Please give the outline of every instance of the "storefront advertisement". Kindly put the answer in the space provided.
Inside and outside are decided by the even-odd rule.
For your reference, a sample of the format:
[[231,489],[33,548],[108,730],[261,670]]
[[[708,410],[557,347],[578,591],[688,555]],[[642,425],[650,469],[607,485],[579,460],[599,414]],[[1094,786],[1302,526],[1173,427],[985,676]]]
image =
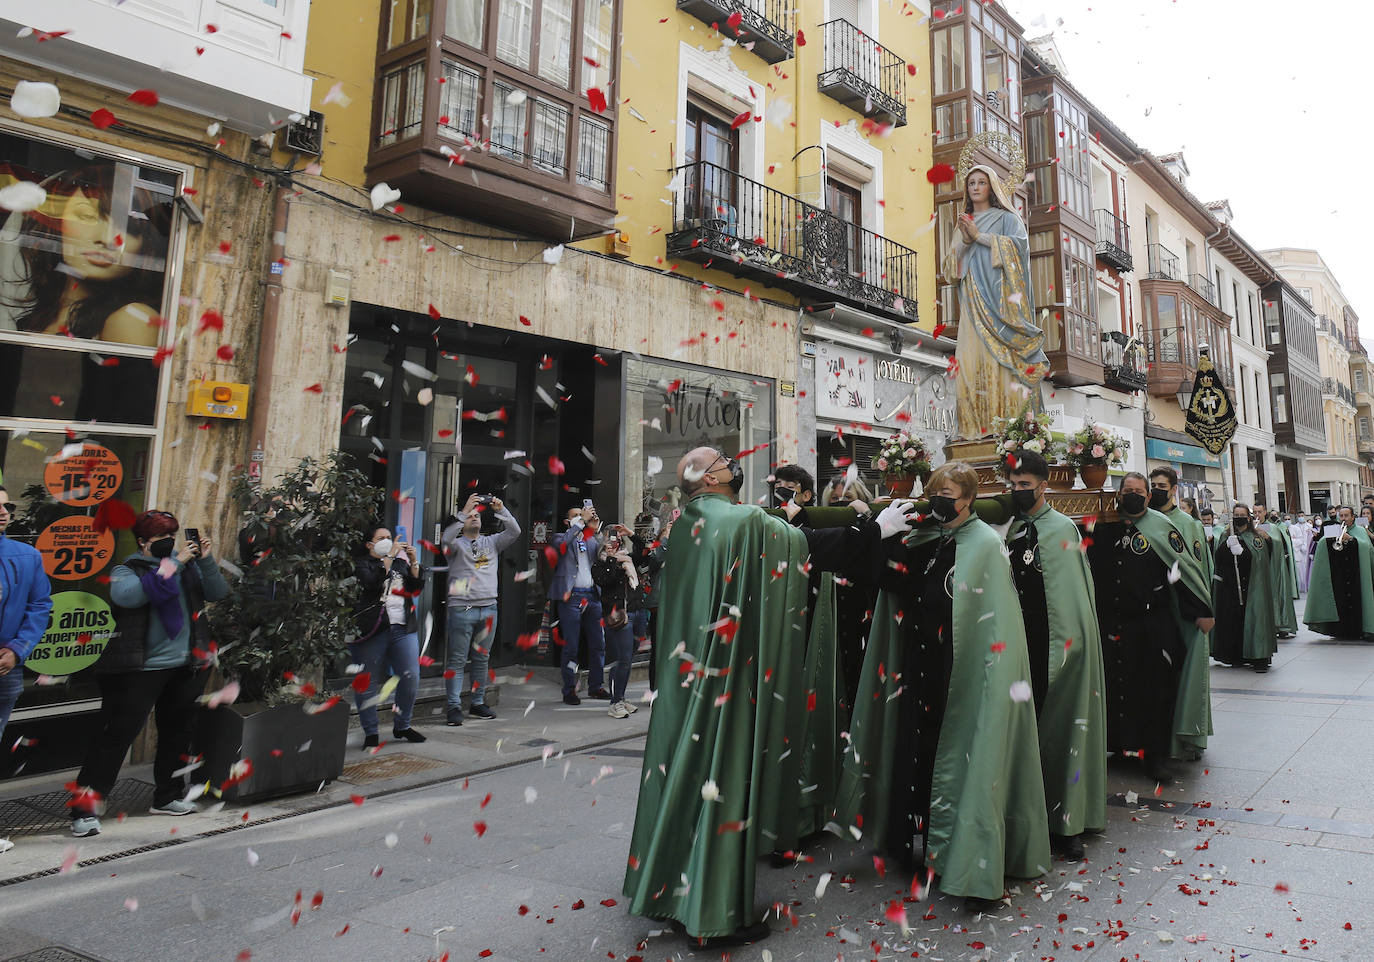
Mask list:
[[869,353],[821,341],[817,347],[815,408],[817,417],[845,421],[870,422],[874,415],[874,386],[875,368],[873,356]]
[[772,380],[697,368],[668,362],[629,358],[625,364],[625,475],[623,521],[628,524],[637,518],[662,522],[683,499],[675,475],[678,462],[687,451],[700,446],[716,447],[730,457],[738,456],[746,479],[740,497],[744,503],[759,502],[767,493],[766,479],[771,469],[774,417]]

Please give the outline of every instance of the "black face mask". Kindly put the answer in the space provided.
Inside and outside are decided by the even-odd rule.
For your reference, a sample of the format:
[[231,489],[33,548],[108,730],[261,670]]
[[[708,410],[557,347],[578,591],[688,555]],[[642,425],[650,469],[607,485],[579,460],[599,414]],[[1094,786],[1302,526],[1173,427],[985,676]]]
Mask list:
[[170,557],[173,553],[175,545],[175,539],[169,537],[150,542],[147,544],[147,550],[150,555],[156,558],[162,559]]
[[742,489],[744,482],[744,475],[740,463],[734,458],[727,459],[727,466],[731,473],[731,478],[729,482],[729,486],[734,494],[738,496]]
[[799,493],[787,488],[776,487],[774,490],[774,499],[776,507],[782,507],[799,497]]
[[1167,502],[1169,498],[1168,492],[1160,489],[1152,489],[1148,503],[1150,508],[1157,510],[1162,509]]
[[929,499],[930,507],[930,515],[937,521],[943,524],[950,522],[957,518],[959,514],[956,499],[940,495],[934,495]]
[[1233,517],[1233,527],[1236,529],[1241,529],[1248,528],[1250,521],[1248,517]]
[[1039,498],[1036,490],[1013,490],[1011,493],[1011,499],[1013,504],[1017,511],[1023,514],[1028,514],[1034,507]]
[[1137,516],[1144,512],[1146,505],[1146,500],[1144,496],[1136,492],[1122,493],[1119,498],[1119,506],[1122,512],[1130,516]]

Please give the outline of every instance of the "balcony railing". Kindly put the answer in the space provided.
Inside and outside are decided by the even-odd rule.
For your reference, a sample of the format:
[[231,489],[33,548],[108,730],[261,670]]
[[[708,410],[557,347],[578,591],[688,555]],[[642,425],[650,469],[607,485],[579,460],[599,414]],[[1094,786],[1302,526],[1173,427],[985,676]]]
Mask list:
[[668,256],[683,258],[740,275],[759,277],[771,285],[790,289],[813,300],[840,299],[908,323],[917,317],[917,252],[828,212],[714,164],[700,162],[678,168],[673,178],[682,182],[676,200],[673,231],[667,237]]
[[1335,378],[1327,377],[1322,379],[1322,395],[1338,398],[1346,402],[1352,407],[1356,407],[1355,395],[1352,389]]
[[[795,3],[790,0],[677,0],[677,8],[706,23],[715,26],[733,40],[752,49],[753,53],[772,65],[791,58],[794,54],[795,21],[794,14]],[[735,13],[742,17],[738,28],[729,27],[728,22]]]
[[1358,449],[1361,454],[1374,454],[1374,437],[1361,437],[1358,441]]
[[1324,315],[1317,315],[1317,328],[1319,332],[1324,333],[1336,340],[1345,350],[1350,350],[1351,346],[1342,327],[1332,321]]
[[1096,229],[1096,255],[1099,260],[1122,271],[1133,271],[1133,259],[1130,253],[1130,243],[1129,228],[1125,221],[1115,216],[1111,211],[1104,209],[1094,210],[1094,217]]
[[1147,245],[1147,254],[1148,268],[1147,279],[1181,280],[1179,257],[1158,243]]
[[894,126],[906,125],[904,74],[905,64],[904,60],[865,34],[847,20],[837,19],[823,24],[824,54],[824,68],[818,77],[818,88],[821,92],[867,116],[874,116]]
[[1195,273],[1188,276],[1188,283],[1191,288],[1215,306],[1218,306],[1215,284],[1203,275]]
[[1145,389],[1147,385],[1147,366],[1145,344],[1121,332],[1111,331],[1101,333],[1103,363],[1106,386],[1117,390],[1131,392]]

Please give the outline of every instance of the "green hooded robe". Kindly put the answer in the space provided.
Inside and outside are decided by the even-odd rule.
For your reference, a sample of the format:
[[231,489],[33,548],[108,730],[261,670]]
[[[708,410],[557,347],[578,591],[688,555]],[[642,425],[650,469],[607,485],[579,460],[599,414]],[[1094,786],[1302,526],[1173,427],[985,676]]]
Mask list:
[[[1334,595],[1327,544],[1319,542],[1315,551],[1304,615],[1304,623],[1319,633],[1333,636],[1338,633],[1340,618]],[[1371,579],[1371,572],[1374,568],[1374,547],[1361,528],[1352,527],[1349,531],[1358,554],[1362,632],[1366,637],[1374,636],[1374,583]]]
[[802,738],[806,698],[802,697],[807,543],[802,532],[752,506],[732,504],[720,495],[706,494],[688,500],[675,526],[666,552],[657,642],[665,653],[658,661],[658,695],[653,707],[624,888],[632,914],[680,921],[691,936],[724,936],[758,920],[754,905],[755,860],[795,829],[798,816],[800,754],[794,750]]
[[[1178,620],[1186,648],[1174,718],[1174,735],[1171,741],[1170,756],[1181,759],[1195,757],[1206,749],[1208,736],[1214,733],[1210,701],[1210,645],[1207,637],[1192,621]],[[1213,574],[1212,552],[1208,550],[1206,532],[1201,522],[1176,506],[1160,514],[1171,522],[1183,538],[1185,550],[1169,552],[1176,559],[1182,554],[1180,568],[1191,567],[1196,571],[1203,587],[1197,597],[1210,603]],[[1167,543],[1167,537],[1159,537],[1142,528],[1156,548]]]
[[[997,899],[1003,895],[1005,877],[1031,878],[1042,874],[1051,861],[1035,712],[1030,696],[1030,670],[1019,603],[1001,540],[987,524],[973,517],[956,530],[950,692],[940,733],[931,787],[926,863],[940,878],[940,889],[950,895]],[[901,686],[903,636],[897,618],[920,618],[920,611],[904,610],[904,599],[882,591],[875,610],[837,798],[834,830],[853,838],[867,838],[882,846],[890,829],[889,805],[897,732],[896,695]],[[920,530],[907,537],[907,544],[921,544],[940,537],[939,528]],[[1025,698],[1012,698],[1013,687]]]
[[1275,632],[1296,633],[1298,626],[1294,603],[1297,596],[1297,581],[1292,540],[1286,525],[1275,522],[1258,525],[1270,535],[1274,550],[1269,555],[1273,591],[1274,624]]
[[[1050,831],[1067,837],[1106,828],[1106,720],[1103,700],[1105,684],[1094,584],[1077,526],[1068,517],[1045,504],[1034,516],[1048,607],[1049,635],[1049,683],[1038,721],[1039,743]],[[1019,517],[1008,529],[1008,544],[1025,524]]]
[[1236,578],[1235,573],[1227,570],[1234,557],[1227,543],[1231,531],[1229,527],[1218,542],[1215,560],[1219,576],[1213,583],[1212,607],[1218,621],[1211,636],[1211,654],[1221,661],[1234,662],[1237,657],[1249,660],[1269,660],[1277,650],[1277,635],[1274,619],[1276,607],[1271,600],[1275,592],[1273,556],[1280,551],[1280,543],[1274,536],[1267,540],[1252,528],[1237,536],[1246,551],[1250,552],[1249,584],[1243,607],[1242,641],[1239,651],[1224,650],[1225,637],[1233,627],[1223,621],[1237,616],[1240,605],[1234,596]]

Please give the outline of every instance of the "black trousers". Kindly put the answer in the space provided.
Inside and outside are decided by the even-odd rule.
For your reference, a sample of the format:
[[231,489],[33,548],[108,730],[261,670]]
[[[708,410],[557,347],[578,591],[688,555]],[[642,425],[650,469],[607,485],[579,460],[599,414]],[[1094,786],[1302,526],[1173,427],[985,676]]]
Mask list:
[[[176,668],[102,674],[97,676],[102,699],[96,730],[77,780],[79,785],[92,789],[104,798],[113,788],[125,757],[152,710],[154,714],[157,738],[154,772],[155,784],[154,805],[164,805],[184,795],[184,777],[172,774],[184,766],[190,753],[196,700],[203,692],[208,672],[191,666]],[[94,813],[73,808],[73,818]]]

